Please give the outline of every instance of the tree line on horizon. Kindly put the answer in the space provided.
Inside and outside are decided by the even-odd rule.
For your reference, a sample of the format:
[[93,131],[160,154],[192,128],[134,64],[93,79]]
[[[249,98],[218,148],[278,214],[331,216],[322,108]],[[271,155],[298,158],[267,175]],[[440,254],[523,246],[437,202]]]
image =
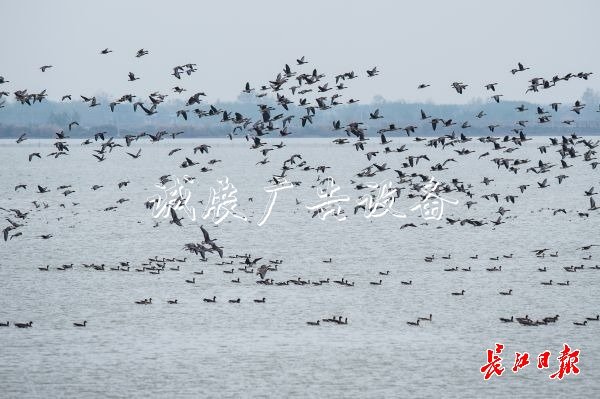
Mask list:
[[[572,104],[562,104],[555,113],[549,105],[522,101],[511,101],[475,100],[467,104],[410,103],[402,101],[388,101],[376,95],[371,103],[344,105],[316,114],[312,123],[302,127],[299,120],[305,111],[300,106],[290,105],[289,114],[296,115],[290,126],[292,137],[339,137],[344,131],[333,131],[333,121],[340,120],[343,127],[351,122],[362,122],[367,128],[367,136],[377,137],[377,131],[393,123],[400,128],[411,124],[417,126],[414,136],[437,136],[453,132],[470,136],[499,136],[515,134],[512,130],[517,128],[530,135],[550,135],[575,133],[584,135],[600,134],[600,93],[588,88],[582,95],[582,102],[588,106],[578,116],[571,110]],[[105,132],[116,137],[122,137],[127,134],[154,133],[160,130],[186,132],[180,137],[225,137],[232,132],[230,125],[222,123],[220,115],[199,118],[191,111],[186,120],[177,116],[177,111],[185,105],[182,100],[173,100],[165,103],[157,114],[149,116],[140,111],[134,112],[132,104],[120,104],[112,113],[108,106],[110,100],[106,97],[97,99],[104,106],[91,109],[82,101],[65,102],[46,100],[31,106],[7,101],[0,110],[0,138],[16,138],[23,134],[33,138],[54,138],[57,131],[67,131],[71,138],[88,137],[97,132]],[[275,105],[273,98],[258,99],[240,96],[237,101],[213,103],[218,108],[240,113],[255,120],[259,120],[258,104]],[[451,129],[438,127],[434,132],[429,119],[421,120],[421,109],[434,118],[452,119],[456,123]],[[538,123],[537,106],[549,112],[552,117],[550,122]],[[377,108],[384,119],[372,120],[368,117]],[[402,131],[385,133],[390,136],[407,135]],[[274,130],[264,137],[279,137],[278,131]],[[237,135],[242,137],[253,133],[238,130]],[[528,121],[525,128],[516,124],[521,120]],[[520,113],[515,109],[522,105],[528,110]],[[68,125],[75,120],[78,124],[68,131]],[[491,132],[487,125],[501,125]],[[482,111],[486,114],[481,119],[475,116]],[[200,105],[200,109],[206,109],[209,105]],[[461,128],[466,120],[469,127]],[[570,125],[563,121],[573,121]]]

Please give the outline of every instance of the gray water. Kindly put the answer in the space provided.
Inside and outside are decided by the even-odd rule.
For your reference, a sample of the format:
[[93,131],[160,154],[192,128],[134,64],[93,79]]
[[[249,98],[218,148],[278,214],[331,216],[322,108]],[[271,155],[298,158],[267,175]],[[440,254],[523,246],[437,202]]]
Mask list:
[[[552,148],[542,156],[536,148],[550,140],[537,137],[510,154],[491,151],[491,144],[472,142],[463,145],[477,152],[463,157],[450,149],[433,149],[405,138],[393,138],[392,148],[406,142],[409,152],[380,154],[372,160],[392,168],[366,180],[354,175],[371,163],[351,145],[339,146],[323,139],[285,139],[285,148],[270,152],[268,165],[256,165],[262,158],[245,140],[183,139],[133,143],[129,153],[142,149],[142,157],[133,160],[119,147],[98,163],[81,141],[70,140],[70,155],[56,159],[44,156],[53,151],[52,141],[0,141],[0,207],[30,210],[22,236],[0,243],[0,321],[11,320],[10,328],[0,328],[0,397],[17,397],[449,397],[582,397],[597,397],[600,386],[600,321],[581,327],[572,323],[600,313],[597,291],[600,271],[587,268],[598,263],[600,249],[580,250],[583,245],[598,244],[598,211],[590,211],[587,218],[576,215],[590,207],[583,191],[599,184],[600,168],[594,170],[580,158],[566,160],[575,167],[537,175],[524,170],[541,159],[558,164],[560,157]],[[428,154],[432,162],[421,161],[413,170],[449,183],[453,177],[473,186],[475,206],[467,210],[465,194],[454,192],[444,194],[461,202],[444,207],[444,217],[496,220],[499,205],[509,209],[501,226],[448,225],[444,219],[425,221],[410,209],[419,199],[406,198],[406,189],[393,206],[407,217],[367,219],[352,207],[359,194],[350,181],[397,181],[395,171],[407,155]],[[270,217],[262,227],[257,226],[269,198],[263,188],[285,159],[297,152],[311,166],[332,166],[320,177],[331,176],[351,200],[345,207],[346,220],[312,218],[305,206],[317,204],[316,171],[290,170],[288,180],[303,183],[279,194]],[[162,174],[197,176],[190,188],[198,219],[194,223],[182,212],[183,228],[161,219],[158,227],[143,202],[159,192],[154,185]],[[274,286],[257,285],[258,276],[238,271],[240,259],[233,259],[234,265],[216,266],[230,256],[248,253],[266,260],[283,259],[277,270],[266,273],[274,281],[344,279],[355,282],[354,288],[335,284]],[[238,209],[247,215],[249,223],[230,216],[218,226],[200,217],[216,179],[226,175],[237,189]],[[207,263],[183,250],[184,243],[202,241],[201,223],[224,249],[224,259],[209,253]],[[558,357],[564,343],[580,350],[579,374],[551,381],[549,375],[558,370]],[[496,342],[504,344],[503,375],[485,382],[479,369]],[[160,275],[133,271],[153,256],[187,258],[186,263],[169,263]],[[499,317],[523,317],[526,313],[534,320],[559,314],[558,323],[534,327],[500,322]],[[497,156],[532,160],[516,174],[497,168],[491,158]],[[479,196],[491,192],[519,195],[515,204],[489,202]],[[531,364],[515,374],[511,371],[515,352],[530,352]],[[318,328],[305,323],[334,315],[348,318],[347,326],[322,322]],[[550,369],[536,369],[537,354],[551,350]],[[460,162],[447,164],[450,170],[430,172],[429,167],[450,157]],[[432,313],[432,321],[415,328],[405,323]],[[192,156],[192,148],[201,143],[211,144],[210,153]],[[121,261],[131,262],[131,272],[109,271]],[[178,168],[186,155],[201,164],[187,169]],[[223,160],[207,173],[198,172],[212,158]],[[75,192],[66,198],[56,187],[69,184]],[[444,272],[444,267],[472,267],[472,272]],[[82,263],[106,264],[106,272],[83,267]],[[11,323],[31,321],[34,328],[18,330]],[[545,258],[537,258],[531,250],[548,247]],[[563,266],[586,265],[575,273],[564,272]],[[551,279],[555,282],[571,281],[569,286],[540,285]],[[154,304],[144,307],[133,302],[151,297]],[[28,153],[40,151],[43,159],[26,160]],[[536,185],[547,176],[550,187],[541,190]],[[38,183],[52,190],[45,194],[35,193]],[[570,175],[560,186],[554,176],[563,173]],[[487,187],[480,183],[484,175],[496,180]],[[48,208],[35,209],[33,201],[48,203]],[[55,270],[64,263],[74,265],[73,270]],[[502,265],[502,272],[487,272],[486,268]],[[169,158],[166,154],[175,147],[184,149]],[[127,180],[131,183],[119,191],[116,183]],[[369,150],[383,150],[378,143],[369,143]],[[19,183],[28,184],[27,190],[13,191]],[[567,214],[552,214],[555,208],[566,208]],[[239,297],[242,304],[229,304],[227,300]],[[86,329],[72,326],[87,319]],[[522,195],[516,187],[531,184]],[[37,236],[50,233],[54,236],[46,241]],[[105,186],[98,191],[89,189],[94,184]],[[217,296],[217,304],[202,301]],[[485,150],[493,155],[478,160]],[[464,297],[450,294],[465,289]],[[512,296],[498,295],[512,288]],[[50,264],[48,273],[37,269]],[[418,226],[400,229],[407,222]],[[184,282],[195,276],[196,285]],[[165,301],[178,298],[177,306]],[[382,286],[368,284],[382,279]],[[266,303],[252,302],[265,296]],[[120,197],[130,200],[118,206]],[[435,254],[433,263],[423,260]],[[239,276],[241,284],[229,282]],[[234,267],[235,274],[222,273]],[[168,270],[178,264],[181,271]],[[115,211],[103,210],[117,204]],[[546,265],[547,273],[536,271]]]

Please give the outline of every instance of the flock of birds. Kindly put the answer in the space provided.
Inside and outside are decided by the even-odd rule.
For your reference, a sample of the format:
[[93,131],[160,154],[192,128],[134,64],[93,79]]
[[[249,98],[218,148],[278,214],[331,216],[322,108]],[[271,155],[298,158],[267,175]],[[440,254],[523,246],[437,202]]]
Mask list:
[[[335,285],[343,287],[352,287],[359,286],[343,277],[337,279],[332,277],[312,279],[300,277],[277,280],[265,276],[283,270],[278,267],[284,263],[281,259],[266,260],[262,257],[254,257],[247,253],[226,256],[227,260],[215,261],[214,266],[230,267],[237,262],[237,273],[260,277],[254,283],[264,286],[304,286],[311,287],[327,285]],[[80,266],[88,269],[98,271],[142,272],[152,275],[184,271],[181,267],[188,265],[188,258],[170,258],[154,256],[138,266],[132,265],[130,261],[123,261],[114,266],[103,264],[85,263]],[[547,316],[534,320],[527,315],[520,317],[499,317],[500,322],[505,323],[517,322],[524,326],[539,326],[558,322],[560,315]],[[341,325],[348,325],[348,317],[334,316],[306,322],[309,326],[321,326],[321,321]],[[600,270],[600,265],[587,266],[583,265],[577,266],[572,265],[563,267],[563,272],[574,273],[580,270]],[[38,267],[41,272],[74,270],[74,263],[57,266],[51,269],[49,265]],[[558,251],[552,252],[547,248],[531,250],[537,258],[551,257],[558,258]],[[433,314],[426,316],[418,316],[415,321],[406,321],[407,325],[415,327],[423,326],[422,322],[433,322]],[[370,286],[380,286],[384,284],[382,278],[390,278],[390,270],[378,271],[379,281],[369,281]],[[468,272],[475,271],[471,266],[459,268],[459,266],[442,268],[444,272]],[[188,284],[196,284],[196,278],[203,278],[205,274],[204,270],[191,271],[193,277],[184,280]],[[588,322],[599,321],[600,315],[586,317],[583,321],[572,321],[575,326],[586,326]],[[516,259],[512,253],[489,258],[484,261],[506,261]],[[540,281],[541,285],[549,286],[555,284],[559,286],[571,286],[569,280],[557,282],[549,281]],[[133,301],[139,305],[151,305],[155,303],[151,297]],[[33,326],[33,321],[12,323],[16,328],[29,328]],[[499,296],[513,296],[513,288],[498,291]],[[243,299],[239,297],[226,299],[228,304],[241,304]],[[485,267],[486,272],[502,272],[502,266]],[[452,296],[463,296],[468,295],[465,289],[448,293]],[[600,245],[590,244],[576,249],[582,251],[589,251],[594,247],[600,247]],[[182,304],[177,298],[168,298],[164,301],[170,305]],[[249,283],[253,281],[243,281],[239,277],[228,280],[232,284]],[[218,303],[217,296],[203,298],[204,303]],[[435,254],[424,258],[424,262],[431,263],[438,259]],[[267,299],[264,297],[251,299],[256,304],[267,303]],[[73,327],[86,327],[88,320],[73,323]],[[400,280],[401,286],[413,286],[413,280]],[[232,275],[236,273],[236,268],[222,270],[223,274]],[[442,261],[452,261],[452,254],[439,256]],[[538,267],[537,272],[548,272],[548,266]],[[10,327],[10,321],[0,322],[0,327]],[[481,260],[477,254],[469,257],[473,261]],[[414,285],[424,284],[425,277],[419,281],[415,280]],[[322,260],[323,263],[334,263],[333,258]],[[589,261],[593,255],[589,254],[581,259]],[[202,258],[200,262],[208,262],[207,258]],[[207,236],[209,242],[215,242]],[[206,230],[201,228],[207,237]]]
[[[332,132],[345,134],[332,140],[334,145],[345,145],[354,140],[350,148],[363,153],[369,164],[358,171],[350,182],[356,191],[368,190],[373,198],[376,191],[360,180],[393,172],[397,184],[396,199],[405,189],[407,198],[424,199],[423,189],[429,178],[425,173],[449,170],[459,157],[472,157],[475,150],[467,148],[473,139],[464,133],[470,126],[469,120],[461,123],[442,115],[432,116],[422,109],[411,124],[387,123],[377,129],[374,141],[368,134],[369,127],[365,121],[332,121]],[[363,76],[351,71],[336,74],[330,79],[315,68],[301,73],[287,64],[273,79],[256,89],[248,82],[242,85],[242,93],[266,99],[258,106],[256,118],[209,104],[203,109],[204,92],[198,91],[187,97],[184,108],[177,110],[176,117],[186,120],[192,116],[220,118],[220,122],[232,126],[228,138],[241,135],[249,142],[249,148],[258,154],[257,168],[268,165],[270,153],[287,147],[286,143],[270,144],[262,138],[276,131],[281,138],[291,135],[295,118],[299,128],[312,124],[316,115],[340,105],[358,103],[358,99],[343,99],[343,92],[354,78],[372,79],[380,74],[378,67],[368,68]],[[540,158],[537,162],[511,155],[531,140],[524,132],[531,122],[520,116],[513,127],[489,123],[490,134],[505,128],[505,135],[476,138],[488,147],[476,160],[487,159],[496,166],[497,173],[531,175],[534,182],[513,187],[511,192],[501,193],[487,190],[496,178],[485,176],[481,182],[465,182],[455,178],[438,186],[436,194],[454,193],[463,197],[467,212],[477,208],[478,202],[505,203],[490,217],[444,218],[447,225],[480,227],[488,225],[494,228],[510,220],[508,206],[515,203],[533,189],[543,190],[555,184],[545,175],[560,170],[554,177],[559,185],[569,180],[565,170],[574,167],[595,170],[598,165],[596,149],[600,141],[579,137],[576,133],[550,138],[547,144],[539,146]],[[224,273],[235,274],[234,261],[241,259],[237,272],[261,277],[255,283],[265,286],[319,286],[328,284],[354,288],[356,282],[334,277],[311,279],[300,277],[278,281],[266,275],[279,271],[283,261],[275,259],[261,264],[262,258],[248,254],[224,255],[224,249],[201,225],[202,241],[184,244],[183,249],[207,262],[207,254],[215,254],[226,260],[214,265],[227,267]],[[128,149],[145,136],[153,143],[170,138],[175,141],[184,131],[159,131],[154,133],[127,134],[121,139],[99,131],[82,141],[81,146],[96,146],[91,154],[98,163],[105,162],[121,150],[133,161],[143,156],[141,148]],[[308,180],[299,175],[316,173],[311,187],[318,187],[330,180],[323,175],[332,167],[324,163],[311,165],[299,154],[294,154],[285,160],[268,182],[278,184],[290,176],[297,187]],[[34,185],[40,198],[31,203],[35,208],[25,204],[2,210],[8,223],[3,229],[3,238],[6,243],[23,236],[31,213],[51,208],[42,197],[53,191],[39,183]],[[161,258],[157,256],[136,267],[128,260],[116,265],[89,263],[81,266],[96,271],[133,271],[158,275],[182,270],[188,258]],[[158,112],[170,94],[155,92],[143,99],[129,92],[103,105],[92,95],[79,95],[92,108],[107,106],[112,113],[117,106],[131,105],[133,112],[141,111],[150,117]],[[451,157],[434,164],[428,154],[409,155],[401,159],[399,154],[410,150],[406,144],[393,148],[387,134],[402,131],[408,136],[417,132],[416,121],[431,123],[430,137],[415,137],[414,141],[428,150],[451,151]],[[211,146],[203,142],[192,148],[175,147],[168,151],[167,158],[186,152],[179,167],[206,174],[213,171],[221,160],[213,158],[202,165],[203,156],[211,153]],[[533,77],[528,81],[526,92],[545,90],[573,79],[589,79],[593,72],[577,72],[549,78]],[[581,194],[584,199],[573,211],[562,208],[540,210],[555,215],[572,213],[581,218],[590,218],[590,213],[599,209],[593,197],[597,193],[593,186]],[[69,132],[79,127],[79,121],[73,121],[56,134],[51,151],[44,157],[58,159],[69,155],[73,141],[67,141]],[[46,89],[36,94],[22,88],[13,92],[15,101],[23,105],[32,106],[47,99]],[[526,327],[558,322],[558,315],[547,316],[535,321],[526,316],[499,318],[504,323],[516,321]],[[562,104],[555,102],[549,105],[551,112],[540,105],[532,112],[538,124],[549,123]],[[66,198],[60,207],[77,207],[81,202],[65,200],[84,188],[64,184],[53,190]],[[198,71],[195,63],[174,66],[171,74],[178,82]],[[322,326],[320,321],[340,325],[348,324],[348,317],[334,316],[306,322],[310,326]],[[180,196],[170,209],[170,225],[184,227],[183,219],[174,208],[185,200]],[[502,95],[497,93],[499,82],[490,82],[483,86],[492,93],[490,100],[499,103]],[[123,197],[101,210],[105,212],[115,211],[131,200]],[[431,314],[406,323],[417,328],[433,321]],[[377,280],[369,281],[370,286],[383,286],[390,271],[380,271]],[[463,82],[454,82],[449,86],[460,95],[471,86]],[[578,117],[587,105],[577,100],[569,109]],[[367,118],[374,123],[385,118],[380,109],[374,109]],[[193,271],[185,284],[196,284],[196,278],[202,278],[204,270]],[[519,63],[509,72],[515,76],[531,69]],[[397,168],[390,168],[387,163],[370,162],[376,157],[399,157],[388,161]],[[130,180],[122,179],[115,184],[119,191],[126,191]],[[40,151],[28,155],[28,162],[44,159]],[[136,72],[127,72],[129,82],[143,80]],[[582,326],[599,319],[597,315],[574,323]],[[157,178],[162,185],[174,181],[170,174]],[[153,305],[152,297],[133,301],[140,305]],[[25,191],[33,184],[19,183],[13,191]],[[556,283],[551,280],[540,284],[570,286],[569,280]],[[498,292],[503,296],[517,295],[511,287]],[[565,272],[578,272],[584,265],[564,267]],[[73,263],[55,267],[60,271],[73,270]],[[187,90],[179,84],[172,89],[179,96]],[[34,237],[47,240],[54,237],[54,231]],[[295,63],[299,69],[309,62],[302,56]],[[461,297],[469,294],[462,289],[448,294]],[[524,104],[514,110],[519,115],[529,110]],[[12,323],[19,328],[30,328],[34,324],[30,323]],[[217,303],[217,296],[203,298],[205,303]],[[134,56],[140,58],[150,53],[141,48]],[[88,325],[85,321],[72,323],[74,327],[83,328]],[[104,185],[95,184],[88,188],[94,191],[104,189]],[[413,223],[405,223],[399,229],[420,227]],[[487,272],[502,272],[502,266],[493,266]],[[231,304],[241,303],[240,297],[226,299]],[[167,298],[167,304],[179,304],[178,298]],[[549,249],[536,250],[536,256],[544,256]],[[252,299],[254,303],[267,303],[265,297]],[[64,94],[61,101],[72,101],[72,94]],[[401,280],[403,286],[413,286],[413,280]],[[108,57],[113,51],[107,48],[99,53]],[[40,72],[48,72],[54,66],[43,65]],[[430,85],[422,82],[416,89],[426,90]],[[157,204],[150,201],[143,205],[151,210]],[[488,116],[483,110],[474,116],[479,119]],[[17,140],[18,145],[28,139],[24,133]],[[354,214],[367,208],[363,205],[354,207]],[[457,266],[443,269],[447,272],[459,271]],[[48,265],[38,269],[44,273],[51,270]],[[238,277],[230,280],[231,284],[242,283]],[[424,262],[432,262],[437,258],[432,254]],[[10,82],[0,75],[0,85]],[[561,121],[567,126],[575,121],[570,119]],[[11,94],[2,90],[0,99]],[[322,210],[317,210],[311,215],[316,218]],[[599,265],[586,267],[599,271]],[[513,259],[511,255],[503,255],[503,259]],[[471,272],[471,266],[460,271]],[[455,134],[455,126],[463,130]],[[593,244],[581,248],[588,251]],[[547,159],[557,153],[557,159]],[[293,114],[299,108],[302,114]]]

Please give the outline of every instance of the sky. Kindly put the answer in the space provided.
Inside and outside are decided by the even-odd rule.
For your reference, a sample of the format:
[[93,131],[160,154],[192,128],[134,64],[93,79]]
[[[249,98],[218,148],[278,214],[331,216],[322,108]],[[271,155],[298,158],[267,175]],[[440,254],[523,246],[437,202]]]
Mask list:
[[[187,99],[188,95],[201,91],[207,94],[207,102],[236,100],[247,80],[256,88],[277,76],[287,62],[296,71],[310,73],[314,67],[331,79],[337,74],[353,70],[362,78],[353,80],[345,95],[369,103],[377,94],[389,101],[448,103],[467,103],[478,98],[489,100],[484,84],[498,81],[497,92],[503,99],[535,102],[576,101],[587,87],[600,91],[597,17],[600,13],[600,1],[509,0],[495,1],[394,1],[304,0],[299,2],[279,1],[176,1],[55,1],[36,0],[32,1],[3,1],[2,8],[4,34],[0,44],[0,75],[10,82],[0,86],[0,91],[27,89],[32,93],[47,89],[50,98],[59,99],[63,94],[120,96],[126,93],[143,94],[159,91],[173,98]],[[541,93],[525,93],[528,79],[580,72],[594,72],[588,81],[573,79]],[[170,75],[175,65],[197,63],[198,72],[179,81]],[[455,80],[469,85],[462,95],[455,92],[450,86]],[[513,76],[510,71],[518,61],[531,69]],[[378,66],[381,75],[367,80],[365,70]],[[140,47],[149,50],[149,55],[136,59],[135,54]],[[178,84],[188,91],[178,96],[170,89]],[[310,64],[298,67],[294,61],[304,55]],[[140,80],[128,82],[127,73],[133,71]],[[98,54],[105,47],[114,51],[108,55]],[[40,72],[41,65],[54,65],[50,70]],[[425,89],[416,89],[420,83],[431,84]]]

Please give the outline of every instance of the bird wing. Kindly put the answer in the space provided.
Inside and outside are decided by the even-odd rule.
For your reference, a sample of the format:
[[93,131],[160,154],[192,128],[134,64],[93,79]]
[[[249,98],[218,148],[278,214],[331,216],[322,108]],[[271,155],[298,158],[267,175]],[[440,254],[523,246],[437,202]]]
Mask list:
[[203,226],[201,225],[200,227],[203,234],[204,240],[207,243],[212,241],[209,236],[209,234]]
[[213,242],[211,245],[212,249],[217,251],[221,259],[223,256],[223,252],[221,247],[219,247]]
[[170,212],[173,222],[179,225],[181,225],[178,218],[176,213],[174,209],[174,208],[171,207],[170,210]]

